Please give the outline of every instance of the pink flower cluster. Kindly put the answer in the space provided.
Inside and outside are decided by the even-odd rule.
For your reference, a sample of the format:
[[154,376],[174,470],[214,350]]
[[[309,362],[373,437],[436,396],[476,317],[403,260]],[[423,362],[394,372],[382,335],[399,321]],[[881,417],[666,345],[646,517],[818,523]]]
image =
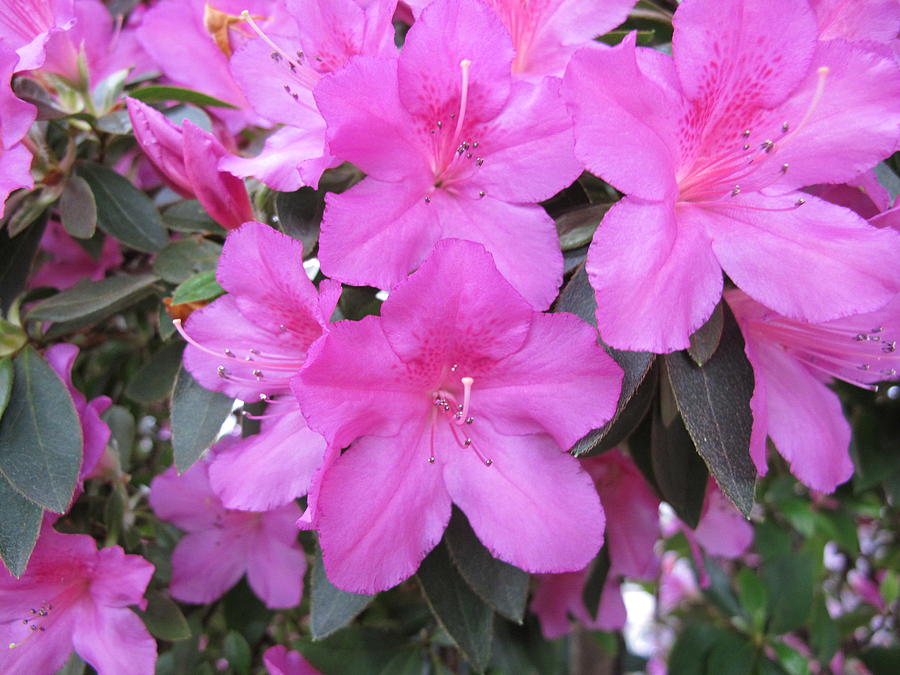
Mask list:
[[[612,48],[593,40],[627,18],[631,0],[417,0],[398,7],[397,0],[161,0],[116,23],[99,0],[0,0],[0,198],[33,185],[29,136],[37,109],[12,91],[15,74],[90,92],[119,71],[152,72],[230,104],[211,114],[211,128],[175,121],[135,98],[124,103],[139,147],[166,187],[198,203],[228,232],[216,277],[226,293],[176,325],[187,345],[183,366],[202,386],[264,407],[259,434],[222,440],[183,476],[171,469],[151,481],[152,511],[186,533],[173,553],[170,594],[184,603],[212,603],[246,574],[252,590],[272,609],[299,605],[306,564],[296,527],[316,531],[328,579],[346,592],[376,593],[407,580],[442,538],[455,503],[492,556],[542,577],[531,605],[550,638],[568,631],[570,614],[593,628],[620,629],[626,618],[618,584],[659,575],[659,499],[626,454],[618,450],[581,462],[567,451],[587,433],[615,416],[624,372],[602,346],[662,354],[682,350],[723,301],[738,320],[755,378],[750,455],[760,476],[767,471],[767,438],[807,487],[828,493],[851,476],[850,429],[830,384],[835,378],[865,388],[897,376],[900,329],[900,217],[871,169],[900,148],[900,72],[895,39],[900,18],[896,2],[869,2],[866,12],[831,0],[684,0],[675,14],[671,54],[637,46],[634,33]],[[139,605],[154,569],[116,546],[99,550],[87,536],[60,534],[48,520],[24,577],[0,576],[2,672],[54,672],[73,648],[100,673],[152,672],[156,646],[128,605]],[[565,266],[554,221],[540,204],[573,183],[585,169],[625,195],[608,210],[594,236],[584,264],[596,297],[596,329],[573,314],[546,312],[560,292]],[[260,221],[252,196],[258,182],[280,192],[318,186],[325,170],[351,162],[366,177],[346,191],[328,194],[317,255],[325,279],[314,285],[303,267],[303,245]],[[54,223],[42,245],[52,260],[30,283],[62,288],[121,264],[123,254],[111,237],[99,258],[90,258]],[[736,557],[749,546],[748,525],[737,519],[729,542],[708,534],[735,520],[731,507],[711,482],[700,528],[685,531],[693,550]],[[109,400],[86,401],[69,383],[85,430],[83,478],[98,462],[110,434],[99,418]],[[343,283],[387,291],[379,316],[334,321]],[[606,541],[611,566],[596,617],[580,602],[586,571]],[[282,648],[265,656],[271,672],[305,672],[306,664]],[[67,378],[77,349],[56,345],[45,356]],[[412,22],[401,48],[395,45],[394,16]],[[240,133],[250,128],[261,141],[248,147]]]

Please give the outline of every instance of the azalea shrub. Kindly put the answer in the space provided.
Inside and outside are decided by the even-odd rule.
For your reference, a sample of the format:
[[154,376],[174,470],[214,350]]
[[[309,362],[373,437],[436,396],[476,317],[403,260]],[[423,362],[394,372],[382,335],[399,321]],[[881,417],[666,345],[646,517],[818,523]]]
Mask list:
[[0,672],[14,674],[272,673],[279,674],[609,673],[786,675],[900,672],[900,351],[900,160],[899,0],[239,0],[0,0]]

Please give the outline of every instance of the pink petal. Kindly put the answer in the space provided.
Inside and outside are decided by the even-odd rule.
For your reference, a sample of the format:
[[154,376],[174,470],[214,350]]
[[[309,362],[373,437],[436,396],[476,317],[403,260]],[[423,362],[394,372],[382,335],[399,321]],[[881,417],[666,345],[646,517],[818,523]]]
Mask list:
[[95,603],[107,607],[126,607],[130,605],[142,605],[144,593],[154,573],[154,565],[150,563],[140,556],[125,554],[121,547],[115,546],[101,549],[95,554],[97,559],[90,586],[90,594]]
[[700,546],[710,555],[731,558],[736,558],[744,554],[753,542],[753,527],[736,509],[724,495],[712,479],[710,479],[704,509],[694,535]]
[[287,648],[281,645],[276,645],[266,650],[263,655],[263,662],[270,675],[320,675],[319,671],[312,667],[302,656],[299,652],[293,651],[288,651]]
[[258,179],[274,190],[285,192],[292,192],[304,185],[299,168],[302,163],[321,159],[325,152],[324,121],[317,126],[303,130],[292,127],[284,127],[267,138],[262,152],[253,157],[241,157],[228,154],[219,161],[218,168],[243,178],[252,176]]
[[[259,433],[233,444],[224,451],[217,453],[209,467],[210,483],[226,508],[254,511],[265,511],[291,502],[307,493],[313,474],[321,463],[325,449],[325,443],[321,436],[309,428],[298,410],[270,420],[264,420]],[[270,405],[271,410],[279,411],[290,403]]]
[[34,184],[30,169],[32,158],[31,152],[24,145],[20,144],[8,149],[0,149],[0,216],[4,214],[7,196],[14,190],[21,188],[30,189]]
[[319,256],[323,273],[350,285],[369,285],[388,290],[402,280],[425,259],[440,236],[437,207],[424,201],[428,186],[424,178],[396,183],[386,183],[368,178],[345,193],[328,195],[319,244]]
[[270,608],[288,608],[297,606],[301,602],[303,587],[303,579],[307,566],[305,557],[297,542],[297,531],[294,523],[301,512],[294,503],[261,516],[260,527],[250,548],[247,567],[248,582],[256,595]]
[[423,413],[422,420],[407,425],[393,438],[366,437],[359,440],[335,462],[324,476],[319,499],[318,527],[325,568],[329,580],[337,587],[350,592],[372,593],[393,587],[413,574],[427,554],[440,540],[451,515],[451,501],[444,486],[440,465],[425,461],[431,454],[427,418]]
[[900,29],[900,5],[894,0],[870,0],[861,3],[847,2],[843,0],[812,0],[812,5],[817,15],[821,40],[840,38],[847,40],[869,40],[883,42],[890,42],[895,40]]
[[[68,608],[45,627],[45,633],[34,633],[28,625],[23,624],[23,619],[28,618],[30,607],[23,604],[18,607],[21,612],[0,624],[0,638],[2,646],[0,650],[0,671],[7,673],[56,673],[65,663],[72,651],[72,634],[80,620],[78,608]],[[34,606],[40,606],[44,599],[38,594]]]
[[542,635],[549,640],[554,640],[572,631],[569,616],[570,609],[582,604],[581,596],[585,581],[585,570],[574,572],[542,575],[538,576],[538,583],[529,608],[537,616],[540,623]]
[[172,571],[170,590],[172,597],[182,602],[204,604],[217,600],[242,577],[247,567],[250,546],[252,541],[238,530],[225,527],[213,527],[187,534],[179,542],[172,555]]
[[19,57],[17,71],[33,70],[41,67],[45,60],[46,43],[53,35],[70,30],[75,24],[73,0],[18,0],[14,6],[15,11],[5,12],[0,18],[0,39],[15,50]]
[[507,202],[535,203],[549,198],[574,181],[582,172],[582,164],[575,159],[571,120],[559,95],[559,80],[547,78],[535,84],[520,82],[514,83],[508,103],[499,116],[472,132],[472,137],[479,139],[478,152],[485,153],[485,163],[478,168],[470,182],[484,190],[491,197]]
[[147,157],[160,172],[167,185],[186,198],[194,198],[194,188],[185,167],[183,148],[183,133],[181,129],[161,113],[148,105],[128,97],[127,106],[135,137]]
[[495,364],[476,380],[473,387],[472,414],[479,418],[487,418],[502,434],[517,435],[548,432],[562,449],[567,449],[589,431],[602,426],[615,413],[622,377],[622,370],[597,343],[595,329],[574,316],[567,314],[536,314],[533,319],[525,342],[519,350]]
[[611,574],[607,577],[602,590],[596,619],[592,622],[584,609],[581,619],[584,624],[590,628],[607,631],[618,631],[624,629],[627,619],[627,614],[622,595],[619,582],[615,576]]
[[11,148],[19,142],[26,133],[35,119],[36,113],[36,107],[15,96],[11,86],[11,78],[16,69],[18,58],[17,54],[4,42],[0,40],[0,110],[2,114],[0,121],[0,148],[7,149]]
[[229,173],[218,170],[219,159],[227,155],[227,151],[213,135],[186,119],[183,124],[183,153],[185,172],[197,198],[212,218],[227,229],[236,229],[246,222],[254,220],[254,215],[247,191],[242,180]]
[[441,189],[432,195],[432,203],[427,205],[432,208],[442,227],[442,236],[468,240],[481,243],[493,257],[498,270],[515,289],[536,309],[546,309],[556,297],[562,278],[562,257],[557,234],[552,220],[540,206],[512,204],[493,199],[490,195],[482,199],[451,196]]
[[71,637],[75,650],[80,657],[100,673],[126,673],[137,675],[154,675],[157,653],[156,640],[150,635],[139,617],[128,608],[85,607],[73,629]]
[[887,303],[900,289],[900,268],[893,264],[900,255],[900,237],[896,231],[876,229],[848,210],[829,204],[811,196],[806,196],[802,207],[794,208],[797,193],[776,199],[747,194],[732,198],[734,204],[751,208],[683,209],[688,227],[705,230],[713,241],[713,249],[724,270],[736,284],[756,300],[787,317],[812,322],[826,321],[850,314],[875,310]]
[[206,462],[199,462],[180,477],[173,466],[151,481],[149,500],[151,507],[158,518],[172,523],[183,530],[198,531],[212,527],[213,523],[224,515],[225,510],[209,486]]
[[340,159],[350,161],[371,177],[384,181],[398,181],[413,176],[423,176],[430,172],[426,160],[426,148],[417,136],[409,132],[416,124],[402,103],[398,93],[397,58],[358,57],[341,70],[324,78],[315,89],[315,99],[328,128],[327,134],[330,152]]
[[[635,36],[629,36],[617,47],[606,50],[584,49],[572,56],[561,91],[574,118],[575,153],[591,172],[603,178],[625,192],[656,200],[674,195],[676,189],[675,174],[679,159],[677,131],[683,105],[680,93],[675,88],[674,67],[670,58],[660,54],[651,55],[635,48]],[[652,76],[653,71],[666,72],[667,76],[658,80]]]
[[413,377],[391,348],[382,330],[380,318],[369,316],[358,322],[337,322],[323,339],[315,345],[306,366],[291,382],[303,413],[312,428],[321,433],[330,444],[343,448],[359,436],[370,434],[393,436],[410,420],[418,418],[419,411],[425,415],[431,402],[424,392],[427,386],[424,381]]
[[686,209],[674,208],[672,204],[645,202],[629,197],[617,202],[604,218],[589,250],[586,268],[597,298],[597,321],[601,336],[606,343],[616,348],[638,351],[668,352],[688,348],[690,335],[706,321],[720,299],[723,283],[720,269],[707,235],[692,222],[685,222]]
[[506,103],[510,89],[510,69],[514,54],[509,34],[494,13],[480,3],[463,0],[446,0],[429,5],[424,9],[409,32],[399,57],[398,78],[400,98],[408,111],[431,127],[436,120],[447,120],[450,113],[459,113],[461,86],[461,61],[471,61],[469,78],[468,99],[465,115],[469,122],[487,121],[496,116]]
[[[495,361],[518,350],[526,339],[534,312],[531,307],[498,272],[491,255],[480,245],[472,242],[449,239],[440,241],[416,273],[396,286],[382,309],[382,329],[394,352],[404,361],[436,375],[445,362],[463,359],[460,365],[464,372],[474,362]],[[456,281],[451,286],[446,280],[455,277]],[[421,298],[429,298],[427,305],[423,306]]]
[[581,570],[593,559],[603,542],[604,514],[592,482],[575,458],[561,451],[553,440],[546,435],[508,436],[496,433],[487,422],[468,432],[479,451],[493,463],[488,467],[472,449],[454,448],[444,469],[444,480],[453,502],[464,511],[478,537],[494,556],[531,573],[554,573]]

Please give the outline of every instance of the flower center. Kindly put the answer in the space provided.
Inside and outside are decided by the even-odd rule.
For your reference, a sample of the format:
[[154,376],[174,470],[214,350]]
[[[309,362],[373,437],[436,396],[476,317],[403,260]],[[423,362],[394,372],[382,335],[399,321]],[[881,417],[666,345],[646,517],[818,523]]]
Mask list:
[[22,639],[8,644],[9,649],[19,648],[32,639],[50,629],[58,617],[65,613],[66,609],[74,603],[88,588],[87,580],[81,580],[81,583],[75,583],[66,587],[54,596],[51,601],[45,601],[37,608],[32,607],[18,620],[26,632]]
[[[461,403],[454,394],[446,389],[441,388],[432,393],[432,404],[430,438],[430,453],[427,459],[428,463],[435,463],[435,430],[438,419],[442,418],[447,422],[452,435],[458,446],[463,449],[472,449],[485,466],[489,467],[493,465],[493,460],[485,456],[478,447],[471,435],[471,431],[463,432],[462,427],[469,427],[474,424],[476,418],[470,415],[471,397],[472,387],[475,381],[470,377],[463,377],[459,380],[463,388]],[[453,365],[450,370],[455,373],[459,365]]]
[[[433,188],[425,196],[426,203],[431,203],[431,197],[436,189],[445,189],[452,192],[454,184],[459,184],[474,176],[475,170],[484,164],[484,159],[475,152],[479,147],[479,141],[465,138],[463,134],[469,95],[471,60],[463,59],[460,63],[461,82],[459,107],[456,112],[450,113],[446,125],[444,120],[438,120],[431,131],[432,143],[431,169],[434,175]],[[444,132],[451,122],[454,126],[452,135]],[[477,190],[477,198],[483,198],[486,194],[484,190]]]
[[807,324],[776,315],[755,322],[756,329],[768,339],[777,342],[783,349],[808,366],[826,375],[865,389],[876,390],[875,382],[896,377],[900,360],[896,336],[885,335],[885,327],[879,326],[861,331],[849,325],[847,320],[822,324]]
[[697,161],[687,174],[679,179],[679,201],[690,202],[697,205],[737,207],[755,210],[774,211],[786,211],[801,207],[805,200],[797,200],[793,206],[769,209],[728,203],[720,200],[726,194],[735,197],[742,192],[741,182],[747,180],[753,183],[752,191],[760,191],[775,182],[791,168],[788,163],[779,163],[776,159],[779,150],[794,142],[821,101],[830,68],[822,66],[817,70],[818,79],[815,91],[799,124],[793,125],[788,121],[784,121],[777,132],[757,136],[759,140],[753,141],[754,130],[746,128],[741,132],[737,147],[722,154]]

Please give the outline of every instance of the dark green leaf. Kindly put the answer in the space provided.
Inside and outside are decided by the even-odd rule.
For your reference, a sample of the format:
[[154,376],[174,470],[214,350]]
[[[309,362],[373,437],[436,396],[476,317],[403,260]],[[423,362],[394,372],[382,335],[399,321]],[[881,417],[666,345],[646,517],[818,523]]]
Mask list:
[[311,630],[313,640],[320,640],[341,629],[353,620],[373,600],[374,596],[347,592],[334,587],[327,578],[322,561],[322,555],[319,549],[311,573],[310,582],[311,586],[310,595]]
[[873,675],[895,675],[900,672],[900,647],[894,646],[890,647],[871,647],[861,654],[861,660]]
[[425,663],[425,654],[423,649],[418,646],[410,646],[403,649],[387,663],[381,672],[381,675],[421,675],[423,672],[423,667]]
[[746,636],[728,632],[721,634],[713,644],[708,657],[706,672],[712,675],[752,675],[754,668],[754,646]]
[[729,309],[723,305],[724,321],[721,341],[717,351],[703,367],[698,367],[685,352],[665,355],[666,370],[677,404],[694,444],[724,493],[744,515],[748,515],[752,506],[756,474],[749,452],[752,415],[749,404],[754,388],[753,370],[744,353],[744,342],[737,323]]
[[702,510],[706,491],[708,471],[697,453],[694,443],[674,405],[669,387],[664,384],[660,391],[660,403],[654,407],[652,414],[651,441],[651,460],[653,476],[661,497],[671,505],[680,519],[691,528],[697,527]]
[[90,323],[98,321],[131,306],[152,293],[154,284],[158,279],[153,275],[126,276],[122,275],[97,281],[83,280],[73,287],[61,292],[34,306],[27,315],[27,319],[43,321],[64,322],[77,320]]
[[0,358],[4,358],[14,354],[22,348],[26,343],[28,338],[23,329],[19,326],[11,322],[4,319],[0,318]]
[[9,356],[0,360],[0,417],[1,419],[8,405],[12,390],[12,386],[14,378],[14,369],[12,360]]
[[187,621],[177,604],[171,599],[157,590],[147,595],[147,606],[145,610],[136,610],[151,634],[156,638],[169,641],[185,640],[191,637],[191,631]]
[[606,582],[611,566],[608,545],[604,545],[601,550],[592,562],[590,566],[590,570],[582,592],[582,600],[592,620],[596,619],[604,586]]
[[297,647],[303,656],[317,669],[325,675],[380,675],[387,664],[403,650],[405,640],[399,635],[378,629],[358,626],[351,626],[319,642],[305,641],[297,642]]
[[83,239],[91,238],[96,230],[97,222],[97,208],[92,190],[86,180],[79,176],[73,175],[66,181],[59,203],[60,219],[65,229],[71,236]]
[[741,614],[741,605],[731,585],[731,578],[713,557],[705,554],[702,561],[708,577],[709,584],[703,591],[704,595],[727,616],[737,616]]
[[133,415],[124,407],[117,405],[111,405],[100,418],[110,427],[111,435],[111,441],[118,455],[121,469],[127,472],[130,466],[130,459],[134,444],[136,432],[136,425]]
[[289,193],[278,193],[275,200],[275,204],[279,227],[287,235],[302,242],[304,257],[309,257],[312,253],[318,240],[321,222],[325,207],[324,194],[314,190],[310,187],[303,187],[295,192]]
[[586,270],[581,266],[573,274],[570,280],[565,286],[553,308],[554,312],[568,312],[576,315],[586,322],[596,326],[596,303],[594,290],[590,285]]
[[477,672],[482,672],[490,661],[493,627],[493,611],[470,588],[454,566],[445,547],[439,544],[423,562],[417,574],[427,602],[438,622],[455,641],[463,655]]
[[594,233],[611,204],[597,204],[579,208],[565,212],[555,220],[561,247],[563,251],[575,249],[590,243]]
[[756,630],[762,628],[765,621],[768,601],[768,594],[766,588],[755,571],[748,568],[744,568],[739,571],[736,578],[741,605]]
[[124,392],[129,398],[142,403],[150,403],[164,399],[172,393],[173,383],[180,367],[182,354],[185,346],[185,342],[177,341],[168,344],[154,354],[150,358],[130,379]]
[[250,672],[251,658],[251,653],[250,646],[242,635],[235,631],[229,631],[225,638],[224,644],[226,657],[232,670],[239,675],[246,675]]
[[770,601],[769,609],[771,617],[769,628],[772,634],[779,635],[792,631],[802,625],[809,616],[813,600],[814,559],[809,551],[799,551],[786,556],[768,561],[762,568],[762,579],[767,588]]
[[706,662],[713,645],[725,634],[722,630],[711,625],[703,623],[692,623],[687,626],[676,641],[669,655],[668,668],[669,673],[681,675],[706,675]]
[[54,674],[57,675],[83,675],[86,664],[78,655],[77,653],[73,652],[63,667]]
[[25,570],[39,533],[42,519],[43,510],[38,506],[18,493],[6,479],[0,476],[0,544],[0,559],[14,577],[19,577]]
[[215,270],[223,247],[218,244],[204,239],[183,239],[178,241],[171,242],[164,247],[157,256],[154,262],[154,271],[167,282],[178,284],[183,282],[193,275],[202,272]]
[[178,304],[194,302],[213,299],[223,294],[224,291],[216,280],[216,274],[213,269],[193,275],[176,288],[174,295],[172,299],[172,304]]
[[687,352],[698,366],[703,366],[713,355],[717,349],[721,339],[723,327],[723,316],[722,303],[720,302],[706,323],[690,336],[690,345]]
[[270,624],[274,613],[263,604],[253,592],[244,578],[227,593],[224,599],[224,613],[227,627],[241,633],[249,643],[255,644],[262,638]]
[[177,203],[165,209],[162,215],[163,220],[169,228],[178,231],[225,235],[226,231],[208,215],[200,203],[195,200],[185,200]]
[[130,97],[137,99],[146,103],[172,101],[194,104],[200,106],[218,107],[236,109],[234,105],[200,92],[185,88],[160,85],[154,85],[141,88],[129,93]]
[[66,511],[77,481],[82,458],[82,435],[81,426],[71,397],[65,385],[53,369],[30,347],[26,347],[14,359],[14,379],[12,393],[8,407],[0,422],[0,473],[23,495],[40,506],[58,513]]
[[521,623],[523,617],[528,594],[529,574],[505,562],[495,559],[479,540],[462,512],[455,508],[445,536],[445,542],[453,560],[462,576],[479,597],[499,613],[513,621]]
[[46,217],[42,219],[17,236],[11,239],[5,228],[0,230],[0,309],[5,314],[9,310],[17,296],[24,290],[25,284],[38,251],[40,242],[47,222]]
[[818,597],[814,604],[810,619],[810,645],[820,663],[829,663],[840,646],[840,636],[835,622],[831,617],[826,607],[824,598]]
[[194,380],[189,373],[182,368],[176,377],[172,398],[171,414],[172,440],[175,464],[179,472],[184,472],[193,464],[214,441],[222,425],[231,412],[233,400],[223,394],[205,389]]
[[90,187],[95,199],[97,210],[97,223],[104,232],[115,237],[125,244],[137,250],[147,252],[156,252],[166,244],[167,238],[159,215],[152,201],[125,178],[111,169],[97,164],[85,163],[78,165],[78,174],[86,180]]

